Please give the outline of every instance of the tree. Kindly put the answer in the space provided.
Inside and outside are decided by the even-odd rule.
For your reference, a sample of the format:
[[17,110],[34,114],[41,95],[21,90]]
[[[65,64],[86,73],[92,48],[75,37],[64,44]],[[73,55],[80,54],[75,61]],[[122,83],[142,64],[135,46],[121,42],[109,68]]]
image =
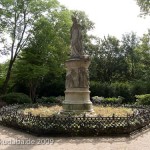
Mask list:
[[150,0],[136,0],[137,3],[140,8],[141,14],[141,16],[150,15]]
[[59,12],[57,12],[50,14],[47,18],[43,17],[38,20],[34,26],[34,29],[32,34],[33,36],[27,48],[23,50],[16,64],[15,70],[13,73],[16,80],[16,84],[18,82],[28,83],[25,85],[30,88],[30,96],[34,103],[35,101],[36,95],[38,94],[37,91],[41,86],[41,85],[44,86],[43,83],[46,77],[50,78],[50,74],[53,74],[54,76],[51,80],[54,80],[55,76],[60,76],[64,70],[64,61],[66,60],[68,51],[69,49],[69,32],[71,24],[71,20],[69,11],[63,7],[63,9],[61,6]]
[[139,39],[136,35],[135,33],[131,32],[132,33],[128,33],[122,36],[121,46],[123,51],[123,55],[124,55],[128,64],[128,69],[129,73],[128,76],[129,78],[127,79],[131,79],[135,78],[135,76],[138,65],[137,65],[139,61],[139,55],[137,49],[136,49],[139,44]]
[[148,33],[143,35],[144,36],[140,38],[140,43],[137,49],[138,49],[138,50],[140,54],[140,63],[139,70],[138,74],[142,75],[140,77],[140,79],[147,81],[147,82],[150,81],[150,30],[148,30]]
[[8,67],[8,63],[10,62],[7,62],[0,64],[0,88],[1,88],[5,78]]
[[112,81],[121,80],[125,80],[127,66],[125,60],[125,56],[124,58],[123,52],[120,46],[120,42],[116,37],[107,35],[109,36],[102,38],[104,39],[97,39],[96,43],[93,50],[94,50],[91,56],[92,56],[92,63],[90,68],[90,72],[91,80],[111,83]]
[[0,3],[0,43],[3,44],[1,52],[2,54],[10,53],[10,57],[9,66],[7,71],[6,78],[3,84],[2,91],[4,93],[6,93],[7,88],[8,84],[11,74],[13,66],[14,63],[21,50],[21,49],[25,48],[28,44],[28,38],[32,36],[31,32],[33,28],[34,23],[42,16],[44,16],[52,12],[59,11],[59,3],[55,0],[44,0],[46,1],[40,0],[1,0]]

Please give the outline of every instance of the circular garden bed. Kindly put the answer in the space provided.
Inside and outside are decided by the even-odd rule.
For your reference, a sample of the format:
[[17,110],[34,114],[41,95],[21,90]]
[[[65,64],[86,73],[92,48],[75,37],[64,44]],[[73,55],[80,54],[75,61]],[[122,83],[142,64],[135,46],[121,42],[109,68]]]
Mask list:
[[0,124],[3,125],[20,129],[32,133],[40,135],[71,135],[73,136],[78,135],[82,136],[86,135],[90,136],[109,135],[128,134],[132,133],[137,130],[142,128],[148,126],[150,122],[150,111],[149,107],[139,106],[124,105],[120,106],[118,105],[114,105],[110,106],[106,105],[105,106],[99,105],[94,106],[94,110],[97,115],[93,116],[89,116],[85,114],[79,115],[70,115],[72,114],[65,115],[61,115],[57,112],[61,112],[62,107],[57,105],[39,104],[31,104],[29,105],[25,104],[23,105],[16,105],[6,106],[0,109]]

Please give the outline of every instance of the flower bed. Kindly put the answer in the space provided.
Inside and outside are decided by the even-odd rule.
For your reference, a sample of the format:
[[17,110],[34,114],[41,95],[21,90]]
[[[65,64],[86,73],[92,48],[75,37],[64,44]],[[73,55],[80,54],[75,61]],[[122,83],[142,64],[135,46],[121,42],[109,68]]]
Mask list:
[[[129,134],[137,130],[149,125],[150,121],[150,111],[149,107],[135,106],[122,106],[125,107],[131,108],[135,110],[136,110],[132,115],[128,115],[125,117],[121,117],[115,116],[113,115],[109,117],[95,116],[91,117],[84,115],[80,116],[76,116],[68,115],[69,116],[52,115],[48,117],[35,116],[30,113],[26,114],[22,113],[22,111],[26,108],[36,108],[39,106],[37,105],[13,105],[15,106],[4,107],[0,109],[0,124],[19,129],[21,129],[28,132],[33,133],[40,135],[57,135],[55,134],[60,135],[60,134],[67,135],[73,135],[71,136],[80,135],[97,136],[101,135],[124,134]],[[117,107],[119,106],[114,106]]]
[[[94,104],[93,109],[96,115],[99,115],[103,117],[111,117],[113,115],[120,117],[126,117],[128,115],[132,115],[134,113],[133,109],[124,107],[119,107],[105,106],[99,105],[95,105]],[[30,113],[34,116],[38,116],[38,115],[42,117],[49,117],[55,114],[58,114],[62,109],[62,107],[58,105],[47,106],[39,105],[38,107],[34,108],[33,107],[29,108],[22,109],[22,112],[27,115],[29,113]]]

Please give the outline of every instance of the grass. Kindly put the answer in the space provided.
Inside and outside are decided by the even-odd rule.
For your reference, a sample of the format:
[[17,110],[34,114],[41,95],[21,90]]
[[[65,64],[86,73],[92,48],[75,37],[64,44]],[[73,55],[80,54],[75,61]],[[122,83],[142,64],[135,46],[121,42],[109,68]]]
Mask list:
[[43,117],[51,116],[51,115],[55,114],[61,110],[63,108],[60,106],[57,105],[49,107],[44,106],[40,106],[37,108],[29,108],[25,109],[23,113],[26,114],[30,113],[35,116],[38,116],[39,115]]
[[106,107],[98,106],[94,106],[94,109],[95,113],[104,117],[108,117],[113,115],[114,113],[114,115],[119,117],[123,117],[127,116],[128,113],[129,115],[133,114],[133,110],[131,108],[117,107]]
[[[134,111],[130,108],[118,107],[107,107],[97,106],[93,106],[93,108],[96,114],[99,115],[103,116],[104,117],[108,117],[113,115],[114,113],[114,115],[120,117],[124,117],[128,115],[126,114],[130,114],[130,116],[133,112]],[[57,113],[62,110],[62,107],[57,105],[49,107],[44,106],[40,106],[37,108],[28,108],[23,111],[24,114],[26,114],[30,113],[35,116],[41,115],[39,116],[45,117],[50,116]]]

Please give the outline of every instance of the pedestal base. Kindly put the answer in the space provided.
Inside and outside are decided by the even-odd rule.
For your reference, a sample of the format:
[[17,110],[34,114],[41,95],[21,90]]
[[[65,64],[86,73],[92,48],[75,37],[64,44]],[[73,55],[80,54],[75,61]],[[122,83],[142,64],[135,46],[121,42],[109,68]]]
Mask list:
[[89,93],[91,92],[87,89],[89,88],[75,88],[71,89],[67,89],[65,92],[65,101],[63,103],[63,110],[64,111],[60,112],[65,114],[68,113],[78,114],[83,113],[81,114],[86,113],[93,113],[94,111],[93,112],[92,101],[91,103]]
[[66,62],[65,64],[67,72],[66,77],[66,87],[65,96],[65,100],[63,103],[63,112],[62,110],[61,114],[70,114],[68,113],[75,114],[86,114],[93,113],[92,103],[90,100],[89,81],[89,77],[88,68],[90,64],[90,60],[88,57],[84,57],[82,58],[74,58],[67,61]]

